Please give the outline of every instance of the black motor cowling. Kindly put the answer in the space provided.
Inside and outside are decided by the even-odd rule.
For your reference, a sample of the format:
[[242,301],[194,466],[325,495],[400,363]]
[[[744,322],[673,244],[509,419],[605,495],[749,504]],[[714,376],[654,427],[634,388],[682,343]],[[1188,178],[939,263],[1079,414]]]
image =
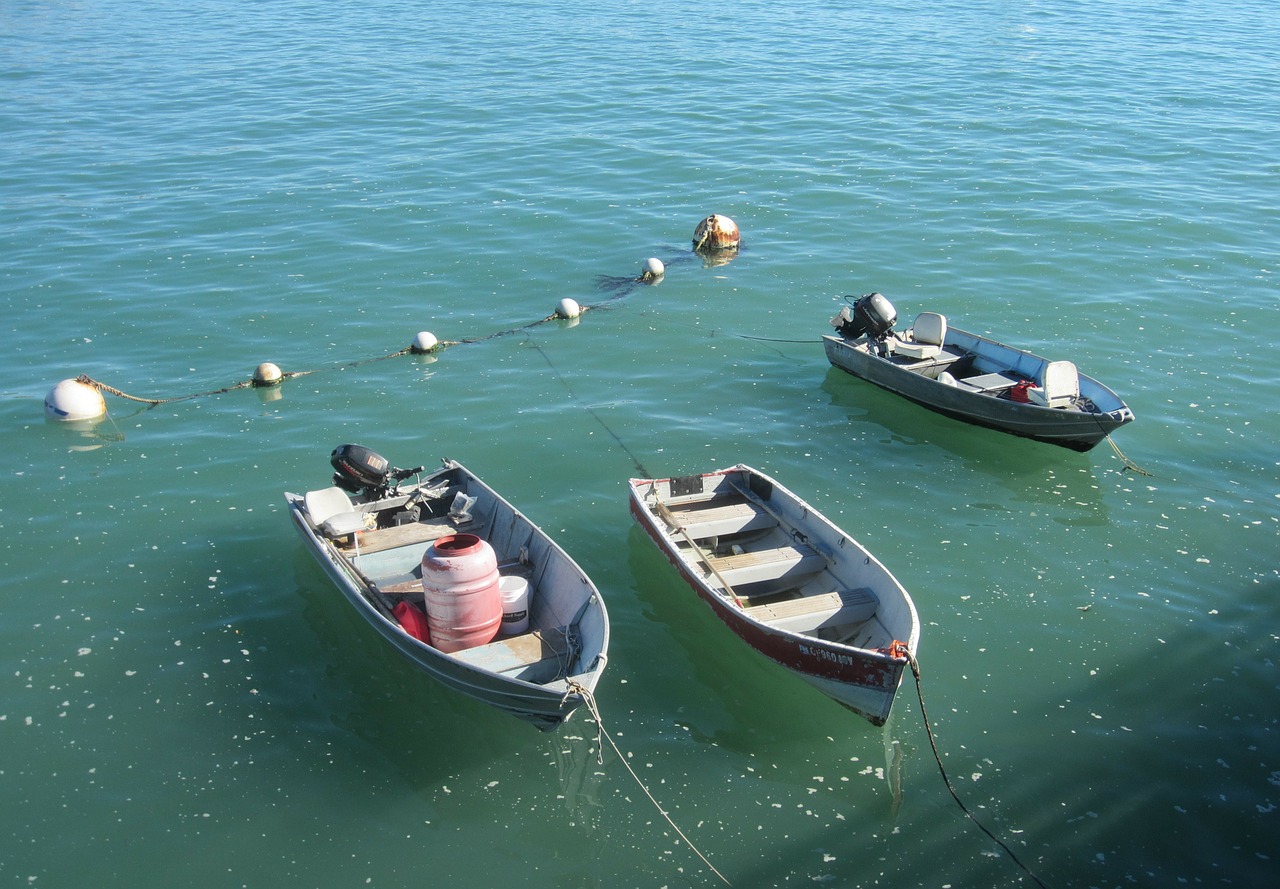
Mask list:
[[869,341],[881,341],[892,331],[897,319],[896,311],[888,299],[877,291],[860,297],[854,304],[851,314],[846,307],[837,318],[835,325],[841,336],[847,339],[854,339],[866,334]]
[[336,485],[352,493],[360,493],[366,490],[376,491],[386,488],[391,474],[391,466],[386,459],[369,448],[353,444],[344,444],[333,450],[329,459],[335,471],[333,480]]
[[349,492],[363,495],[368,502],[378,500],[387,495],[389,488],[393,494],[399,490],[398,483],[424,470],[423,466],[407,469],[395,468],[381,455],[366,447],[353,444],[345,444],[333,449],[329,460],[335,471],[333,483]]

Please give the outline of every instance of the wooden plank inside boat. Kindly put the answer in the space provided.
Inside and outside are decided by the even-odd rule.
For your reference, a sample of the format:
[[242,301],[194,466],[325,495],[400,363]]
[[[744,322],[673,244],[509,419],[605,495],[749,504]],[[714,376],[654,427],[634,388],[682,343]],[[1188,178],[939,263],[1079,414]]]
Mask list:
[[[361,532],[358,539],[360,553],[369,554],[408,545],[432,541],[474,527],[479,519],[474,515],[471,520],[462,524],[457,524],[448,517],[434,518],[376,530]],[[356,547],[348,543],[342,546],[343,551],[349,554],[356,552]]]
[[809,633],[824,627],[855,623],[867,620],[874,615],[878,606],[878,599],[868,588],[838,591],[758,605],[745,609],[745,613],[754,619],[791,632]]
[[811,547],[804,545],[789,545],[780,547],[724,556],[711,557],[709,561],[715,571],[728,582],[737,585],[778,579],[792,574],[816,572],[826,567],[826,558]]
[[738,498],[717,498],[710,500],[671,505],[669,509],[672,516],[694,539],[700,539],[774,527],[779,523],[775,519],[759,508]]

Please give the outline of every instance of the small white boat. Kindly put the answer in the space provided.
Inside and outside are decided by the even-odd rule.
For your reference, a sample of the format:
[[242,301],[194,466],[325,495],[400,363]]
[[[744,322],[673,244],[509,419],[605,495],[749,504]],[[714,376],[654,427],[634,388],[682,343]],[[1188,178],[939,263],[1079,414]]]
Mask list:
[[833,366],[954,419],[1079,451],[1088,451],[1135,416],[1118,394],[1096,380],[1080,373],[1071,361],[1051,361],[1031,353],[950,326],[944,316],[931,312],[920,313],[909,330],[895,334],[896,312],[882,294],[869,293],[843,309],[831,323],[839,333],[822,337],[827,357]]
[[[292,519],[308,548],[347,599],[388,643],[445,686],[525,720],[542,730],[553,730],[566,721],[594,690],[608,659],[609,622],[602,596],[581,568],[541,529],[459,463],[446,459],[441,469],[423,476],[423,469],[395,470],[384,458],[365,448],[346,444],[332,452],[335,486],[300,494],[286,493]],[[519,578],[528,586],[527,629],[514,635],[500,634],[488,642],[452,652],[442,651],[414,635],[415,620],[425,619],[422,562],[432,542],[463,534],[476,536],[491,545],[501,576]]]
[[696,593],[732,631],[754,649],[877,726],[885,724],[904,671],[919,642],[919,620],[911,597],[890,572],[861,545],[790,491],[763,473],[742,464],[725,470],[669,479],[632,479],[629,484],[631,513]]

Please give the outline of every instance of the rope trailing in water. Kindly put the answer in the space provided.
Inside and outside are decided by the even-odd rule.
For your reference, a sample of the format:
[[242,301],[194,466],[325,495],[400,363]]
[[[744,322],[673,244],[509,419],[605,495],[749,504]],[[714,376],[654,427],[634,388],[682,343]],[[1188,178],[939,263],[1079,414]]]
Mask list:
[[111,386],[95,380],[82,373],[75,378],[77,382],[90,386],[100,391],[133,401],[153,406],[200,397],[204,395],[220,394],[251,386],[251,381],[247,381],[228,387],[208,392],[168,398],[152,399],[131,395]]
[[[601,416],[590,406],[583,407],[613,439],[632,461],[638,472],[645,478],[652,478],[647,469],[615,431],[611,429]],[[579,401],[568,381],[559,371],[545,351],[529,336],[528,342],[541,356],[574,401]]]
[[[246,380],[227,387],[198,393],[166,398],[145,398],[128,394],[114,387],[93,379],[87,375],[83,374],[76,377],[76,382],[94,387],[100,391],[129,400],[153,406],[231,392],[244,388],[259,387],[264,385],[253,380]],[[408,354],[413,350],[406,348],[396,352],[371,359],[364,359],[343,363],[327,369],[341,370]],[[299,371],[283,372],[279,382],[316,373],[321,369]],[[458,344],[451,342],[440,342],[435,349]]]
[[963,812],[976,826],[1006,852],[1011,860],[1016,864],[1042,889],[1047,889],[1046,885],[1017,856],[1010,847],[997,837],[984,825],[976,817],[964,804],[951,782],[942,762],[925,707],[922,688],[920,668],[914,654],[904,648],[905,654],[910,665],[916,684],[923,722],[936,761],[945,784],[952,797]]
[[1151,473],[1139,467],[1126,457],[1109,435],[1107,435],[1106,440],[1116,454],[1122,461],[1125,465],[1122,471],[1131,470],[1145,476],[1152,477]]
[[736,334],[734,335],[742,339],[755,341],[794,344],[811,344],[816,342],[821,343],[821,339],[815,340],[811,338],[805,339],[797,339],[775,338],[743,334]]
[[607,740],[619,759],[643,792],[658,812],[677,834],[709,869],[713,873],[728,886],[732,885],[688,838],[665,810],[661,806],[629,764],[613,739],[605,729],[594,697],[590,691],[570,679],[570,692],[576,692],[581,695],[588,708],[597,727],[597,754],[599,763],[603,764],[601,737]]

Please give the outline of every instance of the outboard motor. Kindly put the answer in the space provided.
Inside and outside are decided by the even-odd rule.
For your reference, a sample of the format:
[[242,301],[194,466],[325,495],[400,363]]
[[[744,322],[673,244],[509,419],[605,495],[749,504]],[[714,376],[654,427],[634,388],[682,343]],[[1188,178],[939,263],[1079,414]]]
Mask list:
[[897,319],[896,311],[888,299],[877,291],[860,297],[853,305],[852,314],[846,306],[833,322],[841,336],[847,339],[855,339],[866,333],[869,343],[878,343],[884,340],[892,331]]
[[[423,471],[422,466],[410,469],[393,468],[384,457],[369,448],[353,444],[344,444],[333,450],[329,459],[335,471],[333,483],[351,493],[362,495],[366,502],[375,502],[398,490],[398,482]],[[379,515],[379,524],[417,521],[417,507],[411,503],[391,515]]]
[[391,470],[390,464],[385,458],[368,448],[353,444],[343,444],[331,452],[330,461],[335,471],[333,480],[336,485],[352,493],[368,492],[372,494],[386,489]]

